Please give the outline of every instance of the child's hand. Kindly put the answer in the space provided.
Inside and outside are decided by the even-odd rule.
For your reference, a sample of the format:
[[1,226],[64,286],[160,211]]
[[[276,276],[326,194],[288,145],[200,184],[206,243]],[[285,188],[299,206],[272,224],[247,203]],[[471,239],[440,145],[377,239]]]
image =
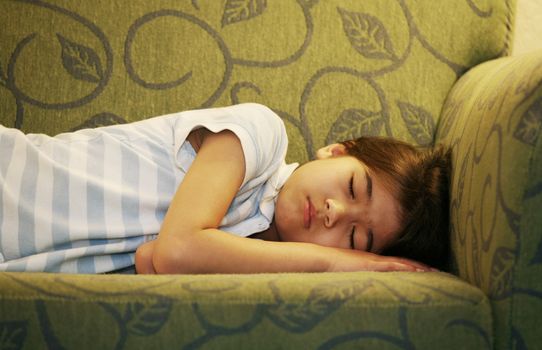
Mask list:
[[364,271],[382,271],[380,272],[393,271],[422,272],[439,271],[426,265],[415,261],[404,258],[378,255],[373,253],[343,249],[339,249],[340,251],[331,258],[330,272]]

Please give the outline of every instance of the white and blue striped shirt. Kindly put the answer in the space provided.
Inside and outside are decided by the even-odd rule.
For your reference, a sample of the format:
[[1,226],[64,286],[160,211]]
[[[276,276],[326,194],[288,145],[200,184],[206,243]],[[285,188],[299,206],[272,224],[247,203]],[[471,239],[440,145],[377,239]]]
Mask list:
[[276,195],[298,164],[286,165],[287,136],[282,120],[267,107],[256,104],[244,104],[229,107],[189,111],[167,115],[129,124],[82,130],[50,137],[42,134],[24,134],[18,130],[0,127],[0,271],[42,271],[76,273],[100,273],[118,270],[134,265],[134,252],[139,245],[156,237],[171,200],[196,155],[194,150],[186,139],[190,131],[203,126],[213,132],[230,130],[238,136],[241,142],[246,162],[245,179],[220,226],[222,230],[241,236],[247,236],[267,229],[272,221]]

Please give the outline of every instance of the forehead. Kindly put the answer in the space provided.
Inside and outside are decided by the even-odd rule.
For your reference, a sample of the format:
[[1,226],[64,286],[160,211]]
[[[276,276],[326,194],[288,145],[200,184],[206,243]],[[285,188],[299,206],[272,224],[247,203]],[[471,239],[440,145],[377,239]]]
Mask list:
[[389,186],[385,186],[386,182],[378,172],[373,172],[369,170],[368,173],[372,180],[373,184],[373,196],[371,210],[371,219],[373,223],[373,229],[378,238],[378,242],[375,242],[375,250],[380,251],[384,249],[399,238],[402,230],[402,208],[399,202],[394,195]]
[[343,155],[322,159],[317,159],[312,162],[316,164],[323,167],[329,167],[335,169],[347,169],[351,170],[352,169],[361,168],[364,170],[368,168],[362,161],[352,156],[348,155]]

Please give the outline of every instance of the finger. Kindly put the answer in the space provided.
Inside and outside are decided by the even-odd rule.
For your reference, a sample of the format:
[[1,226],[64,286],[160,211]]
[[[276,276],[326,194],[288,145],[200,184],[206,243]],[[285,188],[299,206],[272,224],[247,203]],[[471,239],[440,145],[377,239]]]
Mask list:
[[393,261],[390,261],[386,262],[381,262],[377,263],[375,267],[375,271],[388,272],[395,271],[412,272],[416,272],[417,268],[411,265]]
[[418,269],[425,271],[438,272],[439,270],[432,267],[428,265],[415,260],[397,256],[390,256],[373,253],[362,251],[357,251],[357,254],[361,254],[365,256],[371,257],[374,259],[387,259],[409,265],[413,266]]
[[396,261],[405,264],[415,267],[417,270],[424,271],[439,271],[435,269],[434,269],[430,266],[420,262],[413,260],[405,258],[399,257],[390,257],[392,258]]

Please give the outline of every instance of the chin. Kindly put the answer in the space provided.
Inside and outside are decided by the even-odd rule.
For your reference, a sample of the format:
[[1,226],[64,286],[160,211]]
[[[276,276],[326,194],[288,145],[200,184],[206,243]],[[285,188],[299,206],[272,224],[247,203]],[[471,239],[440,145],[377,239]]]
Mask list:
[[278,238],[282,241],[292,241],[291,236],[289,231],[294,225],[291,219],[288,215],[288,211],[283,211],[279,210],[275,212],[274,221],[275,219],[275,227],[277,231]]
[[274,217],[276,229],[281,240],[286,241],[295,241],[295,230],[303,230],[303,212],[299,206],[299,201],[295,200],[294,196],[283,196],[281,199],[280,194],[276,204]]

